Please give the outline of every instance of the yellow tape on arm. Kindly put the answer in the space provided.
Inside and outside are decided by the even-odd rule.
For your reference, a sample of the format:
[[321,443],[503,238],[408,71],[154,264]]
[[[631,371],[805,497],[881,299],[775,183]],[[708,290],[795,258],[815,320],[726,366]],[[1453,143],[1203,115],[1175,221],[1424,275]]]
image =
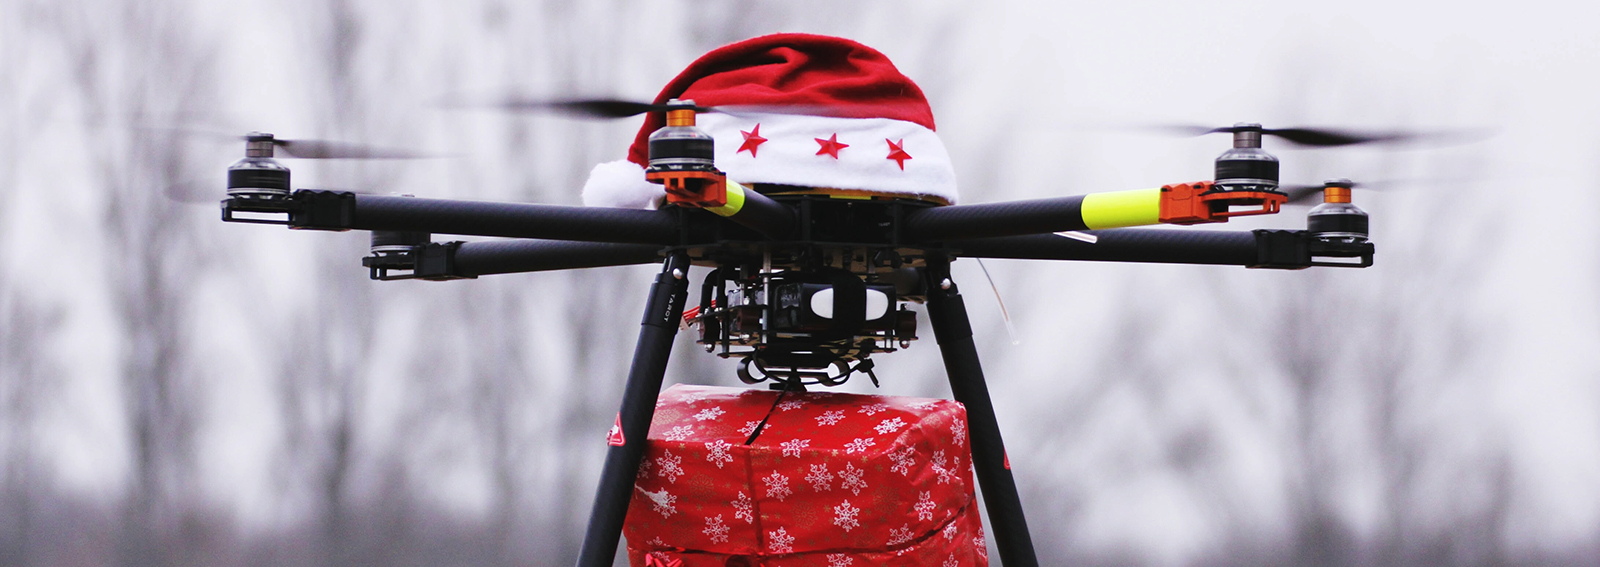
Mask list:
[[726,191],[727,203],[721,207],[708,208],[707,210],[724,217],[730,217],[738,213],[742,208],[745,202],[745,189],[740,185],[730,180],[726,182]]
[[1160,215],[1160,201],[1161,189],[1150,189],[1097,193],[1086,195],[1081,204],[1081,217],[1088,229],[1099,229],[1158,224]]

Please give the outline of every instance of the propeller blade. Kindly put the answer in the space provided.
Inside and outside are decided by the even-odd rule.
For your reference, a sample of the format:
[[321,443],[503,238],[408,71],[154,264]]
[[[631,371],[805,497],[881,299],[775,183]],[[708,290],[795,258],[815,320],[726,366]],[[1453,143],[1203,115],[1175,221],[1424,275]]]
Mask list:
[[[1426,187],[1460,187],[1484,181],[1476,178],[1393,178],[1362,182],[1355,182],[1348,184],[1354,189],[1383,192],[1391,192]],[[1327,184],[1281,184],[1277,190],[1287,193],[1289,197],[1286,204],[1295,205],[1314,205],[1322,202],[1322,193]]]
[[[669,109],[668,105],[647,103],[615,99],[580,99],[558,100],[520,99],[512,98],[488,103],[454,102],[445,102],[445,106],[459,108],[484,108],[512,112],[527,112],[556,114],[577,118],[608,119],[631,117],[649,112],[663,112]],[[712,110],[704,107],[686,107],[701,112]]]
[[1278,190],[1287,194],[1288,198],[1286,204],[1296,205],[1311,204],[1322,201],[1322,192],[1325,186],[1321,184],[1316,185],[1279,185]]
[[1369,131],[1349,129],[1296,127],[1290,128],[1264,128],[1247,124],[1216,128],[1189,124],[1157,124],[1135,127],[1176,136],[1197,136],[1219,133],[1232,133],[1242,131],[1259,131],[1264,135],[1276,137],[1297,145],[1312,147],[1336,147],[1363,144],[1420,142],[1465,143],[1479,141],[1490,136],[1492,132],[1484,130],[1421,131]]
[[162,188],[162,193],[164,197],[172,201],[189,204],[215,204],[222,200],[225,196],[224,184],[213,180],[208,181],[195,179],[176,183]]
[[274,143],[286,157],[305,159],[426,159],[440,156],[404,149],[376,147],[353,143],[308,139],[301,140],[275,139]]
[[551,101],[537,100],[517,100],[513,99],[481,106],[516,112],[545,112],[581,118],[597,118],[602,119],[623,118],[651,112],[663,112],[669,109],[664,105],[614,99],[580,99]]
[[[313,139],[289,139],[275,138],[273,142],[282,157],[306,159],[426,159],[448,156],[409,149],[374,146],[356,143]],[[212,127],[147,125],[139,125],[137,129],[156,133],[175,134],[182,137],[208,139],[219,142],[228,141],[246,141],[250,137]]]
[[711,106],[674,106],[608,98],[552,100],[510,98],[488,103],[463,102],[456,100],[447,100],[442,106],[457,108],[484,108],[512,112],[548,113],[587,119],[607,119],[624,118],[651,112],[663,112],[673,109],[691,109],[697,112],[717,112],[736,116],[754,114],[782,114],[845,117],[850,117],[843,109],[816,105],[772,105],[750,104]]
[[1318,147],[1334,147],[1359,144],[1409,141],[1433,136],[1433,134],[1409,132],[1362,132],[1351,130],[1346,130],[1307,128],[1285,128],[1281,129],[1262,129],[1262,134],[1274,136],[1299,145]]

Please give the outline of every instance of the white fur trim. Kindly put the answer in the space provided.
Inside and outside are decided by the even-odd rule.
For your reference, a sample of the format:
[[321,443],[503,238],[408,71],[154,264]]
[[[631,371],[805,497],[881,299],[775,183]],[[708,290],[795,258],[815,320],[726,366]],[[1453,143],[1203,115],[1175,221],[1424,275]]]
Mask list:
[[656,209],[666,194],[662,186],[648,182],[644,177],[643,167],[625,159],[598,164],[594,167],[582,190],[582,199],[585,206],[645,209]]
[[[773,183],[814,187],[842,188],[939,197],[955,203],[957,198],[955,174],[945,147],[933,131],[912,122],[880,118],[843,118],[780,114],[742,113],[738,114],[707,113],[697,116],[699,125],[715,138],[717,167],[727,173],[730,179],[742,183]],[[738,151],[744,141],[742,132],[750,132],[759,122],[760,136],[768,140],[759,145],[755,153]],[[820,145],[815,139],[828,139],[835,134],[838,142],[850,145],[840,151],[838,160],[826,154],[817,155]],[[889,148],[887,141],[903,142],[902,147],[912,158],[904,161],[904,170],[893,160],[887,159]]]

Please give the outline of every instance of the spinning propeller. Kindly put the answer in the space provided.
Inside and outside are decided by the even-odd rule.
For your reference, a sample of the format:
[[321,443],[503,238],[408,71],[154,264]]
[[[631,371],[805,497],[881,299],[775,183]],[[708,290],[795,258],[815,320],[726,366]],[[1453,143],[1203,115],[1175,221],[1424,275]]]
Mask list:
[[[433,158],[438,156],[412,150],[382,147],[346,142],[311,139],[292,140],[275,138],[270,134],[263,134],[278,150],[287,157],[303,159],[422,159]],[[243,138],[249,140],[254,133]]]
[[624,118],[652,112],[665,112],[669,110],[692,110],[697,113],[716,112],[733,115],[761,113],[848,117],[837,108],[817,105],[723,105],[713,106],[660,104],[614,99],[579,99],[557,100],[523,99],[512,98],[496,102],[480,103],[446,102],[444,106],[456,108],[484,108],[512,112],[533,112],[559,114],[577,118],[600,119]]
[[1403,130],[1375,131],[1348,129],[1295,127],[1291,128],[1266,128],[1254,123],[1238,123],[1228,127],[1212,127],[1193,125],[1164,125],[1156,128],[1179,135],[1196,136],[1218,133],[1236,133],[1253,132],[1263,136],[1276,137],[1300,146],[1315,147],[1336,147],[1362,144],[1416,142],[1428,141],[1451,142],[1471,141],[1482,136],[1482,132],[1470,131],[1407,131]]
[[140,129],[174,132],[184,136],[204,138],[221,141],[267,142],[285,157],[304,159],[425,159],[446,157],[441,155],[415,150],[348,142],[317,139],[288,139],[278,138],[269,133],[253,132],[243,135],[211,128],[200,128],[188,126],[154,126]]
[[[288,170],[277,165],[272,158],[277,156],[301,159],[382,159],[393,160],[437,158],[443,156],[412,150],[337,141],[314,139],[280,139],[269,133],[253,132],[242,136],[213,130],[188,127],[157,128],[177,132],[184,135],[234,141],[242,140],[246,142],[246,157],[230,169],[228,184],[230,193],[259,194],[288,194]],[[171,200],[188,203],[210,203],[216,200],[213,181],[189,180],[162,188],[163,195]]]
[[1288,195],[1287,204],[1304,205],[1322,202],[1324,190],[1329,187],[1337,187],[1370,189],[1374,188],[1373,184],[1367,183],[1353,182],[1347,179],[1332,179],[1320,184],[1306,184],[1280,185],[1278,189]]

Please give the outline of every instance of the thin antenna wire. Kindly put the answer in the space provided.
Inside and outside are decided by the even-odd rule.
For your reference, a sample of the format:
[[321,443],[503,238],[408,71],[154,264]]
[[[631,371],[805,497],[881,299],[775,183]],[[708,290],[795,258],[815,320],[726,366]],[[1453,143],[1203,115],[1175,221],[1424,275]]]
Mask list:
[[1020,339],[1014,327],[1012,320],[1004,303],[997,285],[984,264],[981,258],[976,258],[977,262],[991,286],[1002,314],[1006,329],[1009,337],[1013,345],[1020,345]]

